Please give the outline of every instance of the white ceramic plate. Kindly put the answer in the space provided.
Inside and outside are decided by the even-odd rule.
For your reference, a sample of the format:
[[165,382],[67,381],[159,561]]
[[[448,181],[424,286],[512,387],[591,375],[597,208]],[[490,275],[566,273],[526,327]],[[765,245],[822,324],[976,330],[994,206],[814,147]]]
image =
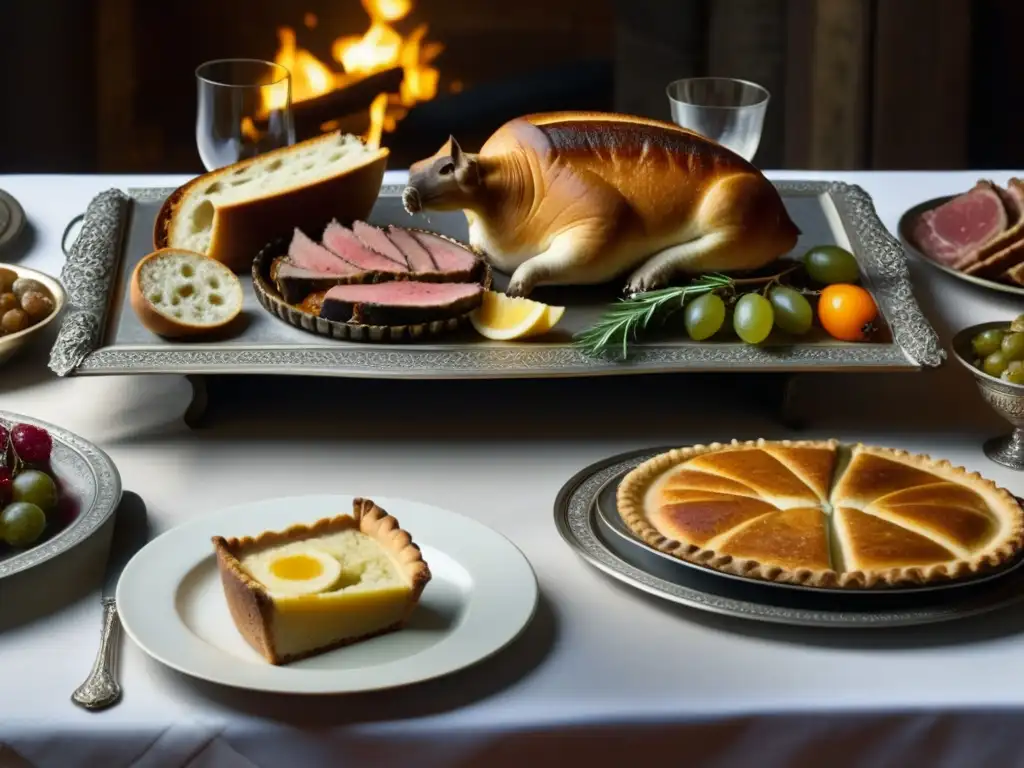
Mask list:
[[535,576],[525,556],[503,536],[474,520],[431,506],[407,500],[373,497],[374,502],[396,517],[420,547],[433,575],[416,610],[402,630],[284,666],[270,665],[245,642],[232,622],[221,587],[211,543],[212,535],[245,536],[352,511],[352,496],[330,495],[280,498],[236,506],[174,528],[146,545],[125,567],[115,595],[125,632],[151,657],[187,675],[238,688],[281,693],[332,694],[383,689],[424,681],[460,670],[494,654],[515,639],[533,616],[538,594]]

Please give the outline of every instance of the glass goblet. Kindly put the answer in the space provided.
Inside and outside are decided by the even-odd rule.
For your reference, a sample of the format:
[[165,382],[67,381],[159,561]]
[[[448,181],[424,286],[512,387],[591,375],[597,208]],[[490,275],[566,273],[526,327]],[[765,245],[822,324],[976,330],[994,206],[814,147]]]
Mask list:
[[293,119],[291,111],[291,77],[288,69],[275,63],[254,59],[220,59],[201,64],[196,70],[198,106],[196,124],[196,142],[200,157],[208,172],[266,152],[293,144],[295,140]]
[[755,156],[760,142],[765,114],[770,97],[768,90],[750,81],[718,77],[702,77],[676,80],[666,87],[674,123],[716,141],[749,161]]

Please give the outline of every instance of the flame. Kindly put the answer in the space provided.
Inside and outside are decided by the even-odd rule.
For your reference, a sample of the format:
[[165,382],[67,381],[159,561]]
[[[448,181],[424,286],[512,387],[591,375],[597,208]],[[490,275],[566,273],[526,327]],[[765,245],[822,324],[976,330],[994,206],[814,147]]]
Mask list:
[[[362,35],[343,35],[335,39],[331,47],[331,56],[343,69],[338,72],[307,50],[298,46],[295,30],[286,26],[278,29],[279,47],[273,60],[291,71],[291,99],[295,103],[321,96],[363,77],[397,67],[403,69],[403,79],[398,94],[381,93],[375,98],[369,109],[370,127],[364,139],[378,147],[384,133],[394,131],[398,123],[416,103],[433,99],[438,91],[439,71],[430,65],[445,48],[438,42],[424,42],[428,31],[428,24],[419,24],[405,37],[391,25],[406,18],[412,12],[413,0],[361,0],[371,25]],[[263,115],[285,104],[286,91],[278,90],[263,95]],[[314,14],[306,14],[305,24],[312,29],[318,22]],[[337,124],[335,120],[321,126],[323,130],[332,130]]]

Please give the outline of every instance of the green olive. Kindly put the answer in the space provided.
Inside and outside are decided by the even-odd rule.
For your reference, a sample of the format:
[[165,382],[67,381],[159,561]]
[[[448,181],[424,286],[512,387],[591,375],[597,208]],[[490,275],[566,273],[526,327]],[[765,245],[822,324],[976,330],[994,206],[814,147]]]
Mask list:
[[983,371],[989,375],[999,377],[1008,366],[1009,362],[1001,351],[995,351],[987,356],[984,360],[983,365]]
[[1004,335],[1004,331],[997,329],[989,329],[978,334],[972,338],[971,342],[973,351],[978,357],[983,358],[1000,349],[1002,340]]

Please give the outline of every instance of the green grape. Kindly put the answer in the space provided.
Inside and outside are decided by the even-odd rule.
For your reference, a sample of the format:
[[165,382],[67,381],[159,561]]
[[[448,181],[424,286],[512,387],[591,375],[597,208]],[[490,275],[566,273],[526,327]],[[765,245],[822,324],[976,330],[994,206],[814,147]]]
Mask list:
[[1011,368],[1009,367],[1000,374],[1001,379],[1010,383],[1024,385],[1024,367]]
[[735,306],[733,321],[733,327],[740,339],[749,344],[757,344],[765,340],[770,333],[774,324],[774,312],[771,303],[758,293],[749,293],[740,297]]
[[1024,359],[1024,333],[1018,332],[1004,335],[1000,347],[1002,352],[1008,361],[1020,360]]
[[769,299],[773,309],[775,324],[785,332],[795,335],[802,335],[809,331],[813,323],[814,313],[812,307],[805,297],[797,291],[785,286],[775,286],[769,293]]
[[1008,366],[1008,361],[1003,353],[997,350],[986,357],[983,362],[982,369],[984,372],[992,376],[999,377]]
[[0,535],[7,544],[14,547],[27,547],[34,543],[43,533],[46,523],[46,518],[42,509],[37,505],[25,502],[16,502],[7,506],[0,514]]
[[978,357],[983,358],[999,350],[1004,336],[1004,331],[997,329],[991,329],[982,332],[973,337],[971,341],[973,351]]
[[1012,322],[1009,329],[1012,332],[1024,332],[1024,314],[1023,314],[1016,317]]
[[27,502],[37,506],[45,512],[53,510],[57,506],[58,494],[54,481],[45,473],[35,470],[28,470],[20,473],[14,478],[12,483],[13,501],[18,502]]
[[804,266],[809,277],[816,282],[827,285],[841,283],[859,283],[860,276],[859,267],[855,258],[850,252],[834,245],[822,245],[811,248],[804,256]]
[[685,308],[685,326],[688,334],[694,341],[700,341],[710,338],[722,327],[726,314],[725,302],[717,295],[713,293],[707,293],[691,301]]

